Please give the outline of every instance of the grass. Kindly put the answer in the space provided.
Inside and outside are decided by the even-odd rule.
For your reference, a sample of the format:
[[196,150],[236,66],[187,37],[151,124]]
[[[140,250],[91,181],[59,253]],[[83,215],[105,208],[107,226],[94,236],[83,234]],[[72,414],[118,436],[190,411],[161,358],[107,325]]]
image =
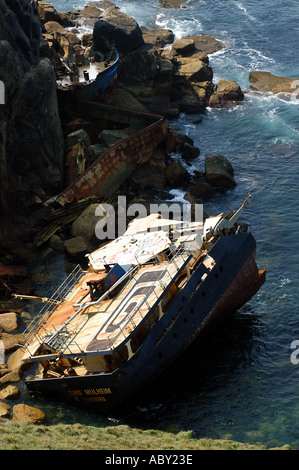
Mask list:
[[[142,430],[123,425],[107,427],[96,427],[77,424],[70,425],[62,424],[47,426],[36,425],[24,422],[20,423],[2,420],[0,422],[0,450],[123,450],[188,450],[192,451],[199,450],[267,450],[264,445],[249,445],[223,439],[197,439],[192,431],[175,434],[156,430]],[[281,448],[286,450],[290,446],[285,446]]]

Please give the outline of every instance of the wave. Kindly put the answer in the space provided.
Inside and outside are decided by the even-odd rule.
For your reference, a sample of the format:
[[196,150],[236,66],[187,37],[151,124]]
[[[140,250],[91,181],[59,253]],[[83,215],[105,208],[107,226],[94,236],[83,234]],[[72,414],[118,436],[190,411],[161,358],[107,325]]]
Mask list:
[[244,12],[245,16],[250,19],[250,20],[254,22],[258,22],[257,18],[252,15],[248,13],[247,9],[243,4],[238,1],[235,2],[235,3],[238,8],[243,12]]
[[180,39],[185,36],[194,34],[198,34],[201,32],[202,26],[201,24],[195,17],[191,16],[187,18],[179,18],[171,16],[162,12],[156,15],[156,19],[155,21],[156,25],[162,28],[168,29],[172,30],[174,34],[176,39]]

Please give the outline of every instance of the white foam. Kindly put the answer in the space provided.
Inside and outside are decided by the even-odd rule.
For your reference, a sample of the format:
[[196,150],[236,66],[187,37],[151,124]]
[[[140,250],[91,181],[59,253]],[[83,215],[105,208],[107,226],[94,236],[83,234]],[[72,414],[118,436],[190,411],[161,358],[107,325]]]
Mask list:
[[254,16],[249,14],[246,7],[241,3],[237,1],[238,2],[235,2],[237,6],[240,10],[244,12],[245,16],[251,20],[251,21],[255,22],[259,21]]

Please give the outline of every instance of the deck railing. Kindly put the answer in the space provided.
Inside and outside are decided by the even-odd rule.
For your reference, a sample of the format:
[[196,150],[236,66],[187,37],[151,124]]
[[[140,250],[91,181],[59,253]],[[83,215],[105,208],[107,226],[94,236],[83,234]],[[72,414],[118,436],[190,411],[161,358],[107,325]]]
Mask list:
[[34,335],[41,344],[43,341],[42,335],[38,335],[37,332],[47,320],[53,311],[57,308],[57,304],[63,301],[74,286],[80,279],[83,275],[84,272],[79,264],[74,269],[57,289],[50,298],[41,309],[37,315],[27,327],[23,333],[25,340],[24,346],[29,343]]

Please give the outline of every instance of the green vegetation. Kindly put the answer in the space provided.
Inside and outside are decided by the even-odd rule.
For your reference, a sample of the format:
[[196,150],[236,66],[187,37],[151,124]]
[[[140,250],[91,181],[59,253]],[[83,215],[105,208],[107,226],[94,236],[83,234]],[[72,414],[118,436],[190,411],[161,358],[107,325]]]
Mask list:
[[[95,427],[78,424],[70,425],[60,424],[49,426],[36,425],[24,422],[20,423],[0,420],[0,450],[191,450],[267,450],[264,445],[250,445],[239,443],[230,440],[196,439],[192,431],[175,434],[154,430],[140,430],[124,425],[105,427]],[[281,448],[286,450],[290,446],[285,446]]]

